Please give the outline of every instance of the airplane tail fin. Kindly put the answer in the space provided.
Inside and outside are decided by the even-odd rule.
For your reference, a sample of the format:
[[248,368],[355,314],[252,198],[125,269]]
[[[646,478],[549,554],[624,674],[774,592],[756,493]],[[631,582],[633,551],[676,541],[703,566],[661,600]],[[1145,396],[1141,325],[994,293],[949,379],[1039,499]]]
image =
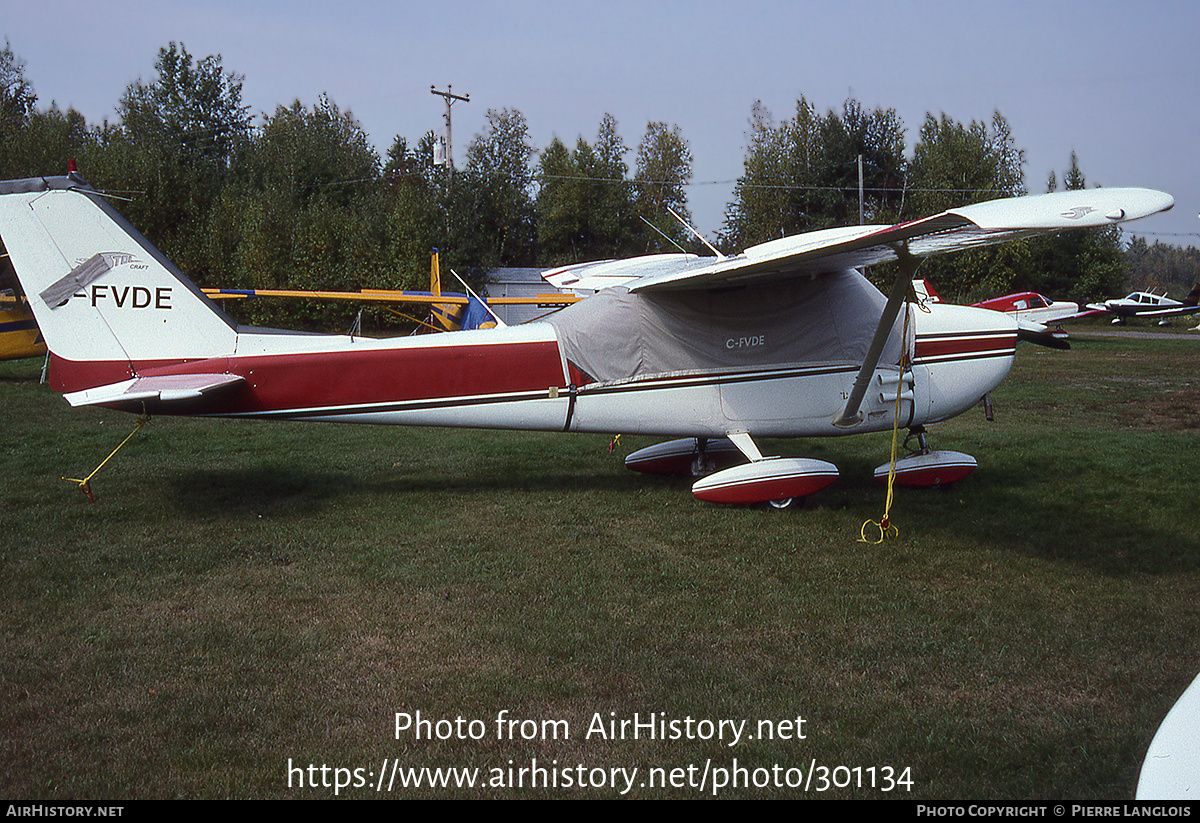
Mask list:
[[77,391],[137,376],[139,368],[232,355],[236,348],[237,325],[227,316],[80,177],[73,175],[0,182],[0,235],[53,359],[51,381],[59,391]]
[[1182,302],[1184,306],[1195,306],[1200,304],[1200,281],[1193,286],[1193,287],[1189,293]]

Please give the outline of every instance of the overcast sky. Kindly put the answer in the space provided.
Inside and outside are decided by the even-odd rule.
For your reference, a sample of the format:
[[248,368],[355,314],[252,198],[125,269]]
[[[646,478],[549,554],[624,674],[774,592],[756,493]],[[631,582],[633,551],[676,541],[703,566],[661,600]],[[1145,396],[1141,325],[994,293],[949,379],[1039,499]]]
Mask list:
[[432,85],[471,97],[453,107],[455,160],[462,161],[468,141],[483,128],[487,109],[515,108],[524,113],[539,151],[556,135],[570,146],[580,135],[593,142],[603,114],[612,113],[627,144],[635,150],[650,120],[679,125],[693,153],[693,184],[687,193],[694,220],[704,233],[719,231],[744,159],[748,118],[754,101],[761,100],[778,121],[791,117],[802,94],[823,113],[852,96],[868,109],[894,107],[906,126],[909,153],[927,112],[967,123],[1003,113],[1025,158],[1026,187],[1039,194],[1052,170],[1061,182],[1073,150],[1090,185],[1151,187],[1174,194],[1176,209],[1131,225],[1131,231],[1175,244],[1200,246],[1200,167],[1195,144],[1200,131],[1200,3],[1181,0],[1141,2],[934,2],[828,2],[603,0],[595,3],[347,0],[208,0],[190,3],[143,0],[0,0],[0,33],[21,60],[41,106],[75,107],[92,123],[114,118],[115,105],[130,82],[152,79],[159,48],[180,41],[195,58],[219,53],[225,69],[244,76],[243,98],[259,115],[296,100],[311,105],[323,93],[357,118],[382,156],[398,134],[413,144],[427,131],[442,128],[443,101],[429,93]]

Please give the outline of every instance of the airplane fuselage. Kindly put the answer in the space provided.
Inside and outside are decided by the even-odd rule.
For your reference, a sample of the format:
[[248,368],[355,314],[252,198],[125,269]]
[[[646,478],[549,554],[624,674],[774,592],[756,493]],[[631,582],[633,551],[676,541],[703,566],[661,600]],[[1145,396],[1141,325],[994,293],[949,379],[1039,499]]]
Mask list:
[[1075,316],[1079,313],[1079,304],[1071,302],[1051,300],[1040,294],[1033,292],[1027,292],[1008,295],[973,304],[976,307],[989,309],[1009,314],[1018,320],[1046,325]]
[[1124,298],[1105,301],[1102,306],[1119,317],[1133,317],[1144,313],[1184,306],[1182,302],[1160,295],[1156,295],[1152,293],[1134,292]]
[[[74,363],[54,355],[49,373],[53,388],[68,393],[100,383],[182,374],[235,375],[243,379],[236,387],[192,400],[165,402],[139,400],[105,404],[130,411],[270,419],[687,436],[719,436],[731,431],[749,431],[758,436],[826,436],[891,428],[898,388],[901,393],[901,426],[943,421],[971,407],[1002,381],[1013,363],[1016,327],[1004,314],[958,306],[937,305],[928,313],[913,311],[910,360],[902,374],[896,363],[878,368],[863,408],[864,423],[848,431],[832,425],[852,386],[860,364],[850,361],[784,363],[768,366],[715,368],[613,380],[590,380],[573,368],[551,324],[385,339],[239,330],[231,354],[201,360]],[[725,345],[735,346],[754,342],[731,339]]]

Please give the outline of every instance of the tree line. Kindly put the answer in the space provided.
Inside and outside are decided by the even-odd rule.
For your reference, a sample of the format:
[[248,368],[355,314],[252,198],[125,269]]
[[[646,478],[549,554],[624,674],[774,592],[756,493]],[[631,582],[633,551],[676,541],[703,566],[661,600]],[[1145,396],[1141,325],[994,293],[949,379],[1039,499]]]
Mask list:
[[[435,135],[427,132],[413,144],[399,135],[381,158],[356,120],[325,95],[311,105],[280,106],[258,122],[241,99],[243,78],[225,68],[219,55],[197,59],[173,42],[158,52],[154,80],[129,84],[116,107],[116,123],[88,124],[77,111],[40,107],[23,65],[8,43],[0,54],[0,179],[62,173],[71,157],[94,186],[126,201],[117,207],[200,286],[356,290],[363,288],[421,288],[427,281],[430,249],[474,283],[495,266],[551,267],[568,263],[682,249],[707,253],[668,210],[688,219],[687,189],[692,177],[692,154],[679,126],[651,121],[635,150],[626,145],[611,114],[604,114],[592,142],[580,136],[571,147],[556,137],[541,152],[534,149],[525,117],[515,109],[489,109],[485,128],[470,141],[460,170],[433,163]],[[999,112],[986,124],[927,115],[910,158],[905,154],[905,126],[893,109],[867,110],[854,100],[822,115],[802,96],[793,117],[777,124],[762,104],[752,106],[744,167],[727,210],[720,245],[725,252],[793,233],[858,222],[891,223],[982,200],[1024,193],[1023,155]],[[1115,228],[1034,240],[927,261],[920,271],[951,299],[973,299],[1026,288],[1082,300],[1105,297],[1124,289],[1128,266]],[[257,303],[250,311],[253,322],[339,323],[345,308]],[[1063,180],[1067,189],[1086,185],[1074,156]]]

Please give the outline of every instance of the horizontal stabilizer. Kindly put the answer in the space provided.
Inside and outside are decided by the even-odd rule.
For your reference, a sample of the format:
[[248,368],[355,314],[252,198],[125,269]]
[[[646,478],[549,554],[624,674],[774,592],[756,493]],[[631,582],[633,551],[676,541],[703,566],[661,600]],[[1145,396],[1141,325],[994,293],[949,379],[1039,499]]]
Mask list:
[[200,398],[204,394],[243,382],[242,376],[228,374],[181,374],[137,378],[66,394],[64,396],[72,406],[101,405],[134,401],[156,400],[162,402],[175,402]]

